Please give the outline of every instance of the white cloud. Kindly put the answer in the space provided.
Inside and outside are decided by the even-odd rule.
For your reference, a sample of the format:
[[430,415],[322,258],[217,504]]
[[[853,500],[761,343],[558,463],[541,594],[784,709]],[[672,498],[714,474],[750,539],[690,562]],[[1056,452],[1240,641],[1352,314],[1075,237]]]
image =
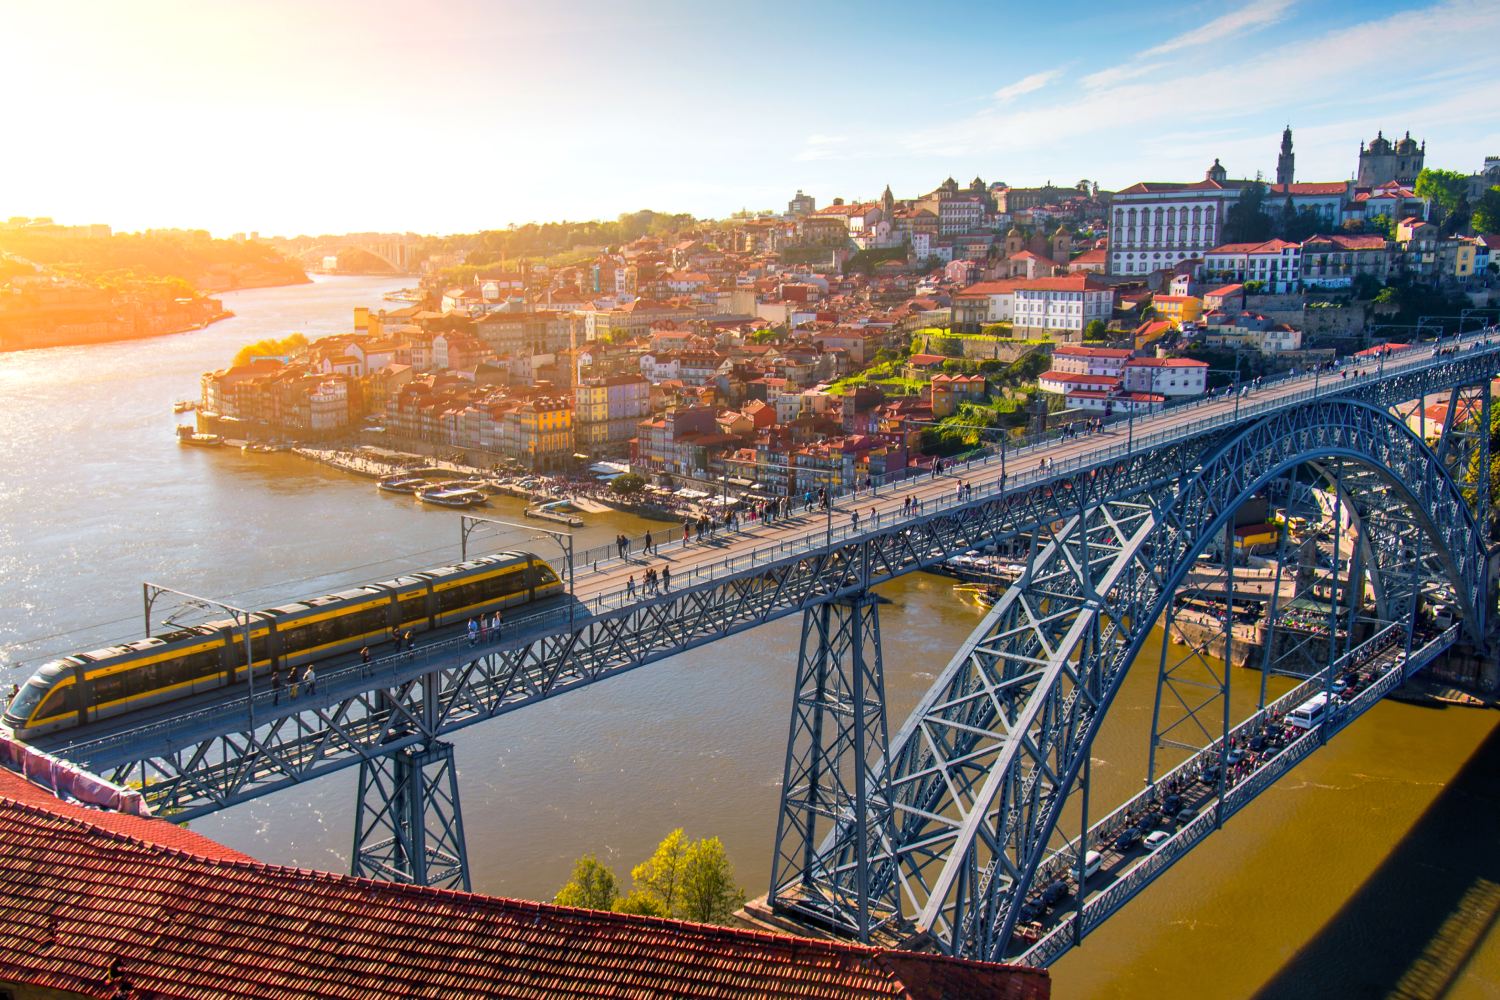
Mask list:
[[[1476,131],[1500,119],[1500,108],[1471,99],[1500,73],[1500,50],[1480,52],[1470,41],[1500,31],[1500,5],[1491,0],[1447,0],[1321,34],[1307,34],[1274,48],[1252,47],[1246,57],[1226,47],[1210,63],[1170,60],[1149,78],[1106,88],[1084,89],[1069,98],[1018,108],[996,108],[908,133],[899,141],[917,155],[983,155],[1004,151],[1008,156],[1045,151],[1048,158],[1092,156],[1111,143],[1123,153],[1097,165],[1102,178],[1125,184],[1140,177],[1110,177],[1116,172],[1144,170],[1167,177],[1180,159],[1206,162],[1229,151],[1231,139],[1184,141],[1178,157],[1163,159],[1144,150],[1141,137],[1161,130],[1194,132],[1199,126],[1231,130],[1249,140],[1246,125],[1261,128],[1260,117],[1276,108],[1305,109],[1317,104],[1322,120],[1365,118],[1370,100],[1378,98],[1385,114],[1394,112],[1397,99],[1408,99],[1411,126],[1422,128],[1421,108],[1447,103],[1440,98],[1422,102],[1412,91],[1369,90],[1369,80],[1387,70],[1396,53],[1414,51],[1467,51],[1466,78],[1447,81],[1447,96],[1465,95]],[[1163,45],[1209,30],[1224,31],[1223,21],[1234,16],[1242,26],[1251,10],[1262,20],[1279,14],[1285,4],[1253,4]],[[1252,173],[1259,164],[1226,162],[1229,171]],[[1199,98],[1206,100],[1200,113],[1192,104]]]
[[845,136],[819,134],[813,134],[805,137],[803,148],[795,156],[796,161],[807,161],[833,159],[845,154],[842,148],[847,141]]
[[1292,4],[1292,0],[1255,0],[1245,6],[1168,40],[1139,54],[1138,59],[1147,59],[1184,49],[1220,41],[1242,33],[1267,27],[1281,20]]
[[1161,62],[1136,62],[1101,70],[1083,77],[1082,82],[1086,88],[1095,89],[1113,86],[1166,68],[1168,64]]
[[1168,64],[1157,57],[1184,50],[1206,46],[1267,27],[1282,20],[1292,5],[1293,0],[1254,0],[1246,5],[1138,53],[1121,64],[1085,76],[1081,82],[1089,89],[1107,88],[1164,69]]
[[1031,74],[1017,81],[995,91],[994,95],[995,100],[1002,103],[1007,103],[1018,97],[1041,89],[1060,75],[1061,70],[1049,70]]

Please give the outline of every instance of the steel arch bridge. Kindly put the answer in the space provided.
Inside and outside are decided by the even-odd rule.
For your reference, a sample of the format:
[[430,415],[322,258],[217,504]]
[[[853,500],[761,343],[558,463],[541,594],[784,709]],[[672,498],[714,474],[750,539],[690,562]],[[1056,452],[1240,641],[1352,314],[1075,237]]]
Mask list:
[[[1412,662],[1412,629],[1423,588],[1441,587],[1456,601],[1471,640],[1483,640],[1488,600],[1483,532],[1440,456],[1384,408],[1336,397],[1277,412],[1202,445],[1198,460],[1184,454],[1177,475],[1154,489],[1081,492],[1074,514],[1036,528],[1038,542],[1024,572],[968,639],[859,786],[810,795],[834,768],[837,746],[790,761],[786,778],[796,808],[785,810],[771,898],[782,910],[865,939],[884,931],[900,939],[925,938],[949,954],[994,960],[1051,961],[1109,913],[1048,934],[1046,950],[1027,949],[1013,937],[1022,906],[1041,868],[1084,885],[1088,838],[1089,751],[1121,683],[1151,630],[1172,613],[1174,596],[1203,551],[1221,539],[1231,552],[1235,510],[1288,471],[1314,464],[1335,488],[1359,529],[1359,550],[1351,554],[1351,580],[1369,570],[1380,620],[1404,623],[1404,653]],[[1227,668],[1201,701],[1166,668],[1164,651],[1151,744],[1153,767],[1158,746],[1203,749],[1171,737],[1185,723],[1217,745],[1199,715],[1221,701],[1223,739],[1230,736]],[[861,727],[838,729],[845,745],[871,749],[885,719],[861,711],[851,684],[833,697]],[[811,850],[817,815],[836,824]],[[1353,648],[1355,600],[1349,600],[1345,655]],[[880,690],[863,661],[846,673]],[[1327,662],[1344,665],[1331,627]],[[1228,559],[1229,597],[1233,598],[1233,561]],[[858,607],[844,616],[858,631]],[[1110,913],[1127,897],[1108,900]]]
[[[882,507],[886,519],[836,525],[821,514],[743,533],[717,545],[674,548],[673,590],[644,595],[625,585],[638,564],[603,559],[573,588],[577,603],[512,623],[503,642],[440,641],[368,664],[320,664],[317,700],[275,702],[270,692],[227,689],[205,701],[34,741],[112,780],[137,786],[156,810],[186,820],[352,766],[361,771],[353,866],[358,873],[428,884],[468,885],[450,732],[800,611],[804,636],[788,742],[769,906],[778,914],[847,934],[979,957],[1012,955],[1033,889],[1081,867],[1088,848],[1121,828],[1121,809],[1091,823],[1088,750],[1146,630],[1172,606],[1197,553],[1226,535],[1240,499],[1308,465],[1358,529],[1349,578],[1371,577],[1373,614],[1346,587],[1330,595],[1327,637],[1264,659],[1262,673],[1296,673],[1300,692],[1330,689],[1338,673],[1374,662],[1383,672],[1314,736],[1320,742],[1458,639],[1453,629],[1431,637],[1413,630],[1411,610],[1436,596],[1458,609],[1471,642],[1481,642],[1488,624],[1483,525],[1467,509],[1488,509],[1486,478],[1458,488],[1450,471],[1467,463],[1466,444],[1487,468],[1488,435],[1458,436],[1453,415],[1465,394],[1477,403],[1487,427],[1489,379],[1500,369],[1500,347],[1487,333],[1443,348],[1425,347],[1338,380],[1297,375],[1243,397],[1205,399],[1090,439],[991,452],[958,472],[974,489],[955,494],[947,477],[895,483],[857,501]],[[1013,541],[1030,548],[1025,573],[969,638],[892,742],[887,736],[875,585],[981,546]],[[1218,783],[1212,809],[1175,832],[1171,844],[1121,876],[1026,950],[1024,961],[1049,962],[1317,744],[1303,739],[1239,784]],[[1162,659],[1151,753],[1190,754],[1186,763],[1151,769],[1149,795],[1179,779],[1188,763],[1231,751],[1228,706],[1229,676],[1204,677]],[[1390,415],[1387,408],[1440,391],[1450,398],[1444,436],[1434,452]],[[1223,581],[1232,607],[1237,574],[1231,564]]]

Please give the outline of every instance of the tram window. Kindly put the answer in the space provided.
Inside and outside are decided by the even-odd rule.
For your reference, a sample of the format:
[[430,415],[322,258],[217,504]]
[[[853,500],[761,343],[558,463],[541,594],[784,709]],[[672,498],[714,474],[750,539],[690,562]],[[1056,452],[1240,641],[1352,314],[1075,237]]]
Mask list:
[[43,718],[77,711],[76,685],[70,684],[64,687],[56,688],[47,696],[37,714],[35,718]]

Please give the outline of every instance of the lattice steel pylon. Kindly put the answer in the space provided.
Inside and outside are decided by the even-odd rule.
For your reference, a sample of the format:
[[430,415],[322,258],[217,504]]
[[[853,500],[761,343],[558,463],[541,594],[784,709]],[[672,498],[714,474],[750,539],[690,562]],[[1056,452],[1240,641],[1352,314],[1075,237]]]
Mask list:
[[[1151,490],[1116,491],[1091,470],[1049,486],[1051,496],[1075,503],[1071,516],[1038,522],[1031,556],[1019,579],[978,627],[902,727],[872,778],[893,809],[893,854],[871,857],[871,894],[884,900],[885,879],[895,879],[904,924],[950,955],[991,960],[1006,958],[1039,870],[1054,879],[1060,864],[1081,885],[1089,846],[1090,747],[1131,664],[1205,549],[1217,543],[1232,551],[1234,514],[1245,502],[1301,464],[1322,463],[1354,495],[1363,518],[1349,572],[1358,580],[1368,565],[1377,588],[1369,604],[1403,615],[1429,575],[1443,582],[1466,632],[1483,636],[1487,609],[1482,599],[1484,549],[1471,512],[1437,456],[1384,408],[1354,400],[1330,398],[1280,412],[1231,431],[1163,471],[1172,479]],[[1329,655],[1346,650],[1353,625],[1363,627],[1354,587],[1341,587],[1329,621],[1331,635],[1316,664],[1326,669]],[[1194,697],[1220,698],[1220,712],[1202,730],[1222,736],[1228,686],[1221,675]],[[833,859],[840,836],[827,837],[823,857]],[[1081,915],[1070,927],[1079,939],[1088,929]]]
[[452,744],[434,740],[421,747],[409,747],[361,761],[352,864],[354,875],[416,885],[471,890]]
[[878,607],[885,600],[866,592],[818,604],[805,609],[769,899],[773,906],[868,941],[872,932],[899,916],[895,882],[871,864],[876,857],[890,858],[892,809],[888,785],[876,765],[884,759],[888,745]]

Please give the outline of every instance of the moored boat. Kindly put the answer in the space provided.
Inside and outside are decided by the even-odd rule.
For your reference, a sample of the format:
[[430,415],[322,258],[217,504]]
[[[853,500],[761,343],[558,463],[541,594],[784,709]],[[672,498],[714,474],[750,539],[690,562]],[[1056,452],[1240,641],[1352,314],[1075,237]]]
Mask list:
[[487,496],[478,490],[468,487],[457,487],[441,485],[436,487],[416,490],[416,496],[422,502],[450,508],[467,508],[487,505]]
[[571,513],[571,503],[565,500],[529,507],[524,512],[525,516],[551,521],[573,527],[583,526],[583,520],[575,514]]
[[179,414],[195,410],[197,405],[194,401],[188,400],[178,400],[173,405],[173,412]]
[[186,445],[201,447],[220,447],[223,443],[223,439],[219,434],[199,433],[179,433],[179,442]]
[[404,494],[414,494],[430,485],[426,478],[398,475],[381,478],[377,483],[378,489],[388,492]]

